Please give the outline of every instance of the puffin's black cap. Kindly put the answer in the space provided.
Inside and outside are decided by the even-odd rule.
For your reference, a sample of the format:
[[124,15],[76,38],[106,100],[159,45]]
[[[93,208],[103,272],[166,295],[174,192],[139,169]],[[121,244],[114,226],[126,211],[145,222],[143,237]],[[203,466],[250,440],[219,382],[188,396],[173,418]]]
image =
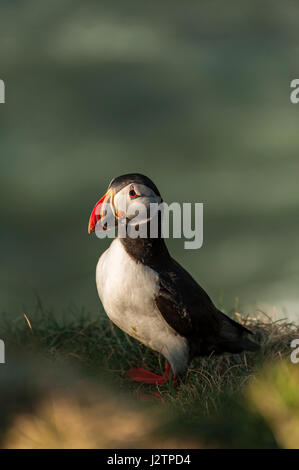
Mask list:
[[151,180],[151,179],[144,175],[136,173],[137,174],[128,174],[122,175],[113,179],[110,183],[108,189],[112,188],[117,192],[129,184],[135,184],[133,183],[142,184],[150,188],[154,191],[157,196],[161,197],[160,193],[156,186]]

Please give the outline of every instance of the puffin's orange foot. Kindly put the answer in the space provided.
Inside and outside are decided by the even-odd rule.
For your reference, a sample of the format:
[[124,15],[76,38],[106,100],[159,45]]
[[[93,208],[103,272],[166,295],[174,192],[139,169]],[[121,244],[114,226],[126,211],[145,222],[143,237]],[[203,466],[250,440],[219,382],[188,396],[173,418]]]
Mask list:
[[157,385],[162,385],[168,382],[168,377],[161,376],[145,369],[141,368],[131,368],[127,373],[128,376],[131,380],[148,384]]
[[[169,363],[167,360],[165,372],[163,376],[161,376],[145,369],[141,368],[131,368],[127,373],[130,379],[135,381],[153,385],[164,385],[170,382],[171,368]],[[176,379],[173,375],[172,379],[172,383],[174,384],[176,383]]]

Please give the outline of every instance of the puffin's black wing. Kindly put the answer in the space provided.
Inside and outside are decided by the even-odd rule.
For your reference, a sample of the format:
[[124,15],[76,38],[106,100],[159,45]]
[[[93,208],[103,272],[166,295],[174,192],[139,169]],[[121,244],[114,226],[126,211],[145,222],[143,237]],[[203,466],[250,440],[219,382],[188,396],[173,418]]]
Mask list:
[[171,264],[167,266],[167,270],[160,271],[159,276],[159,290],[155,300],[157,307],[168,324],[179,334],[187,338],[191,346],[193,355],[205,355],[214,352],[217,354],[224,352],[240,352],[244,350],[255,350],[259,347],[247,337],[251,332],[240,324],[234,321],[217,309],[208,295],[197,283],[176,261],[172,259]]

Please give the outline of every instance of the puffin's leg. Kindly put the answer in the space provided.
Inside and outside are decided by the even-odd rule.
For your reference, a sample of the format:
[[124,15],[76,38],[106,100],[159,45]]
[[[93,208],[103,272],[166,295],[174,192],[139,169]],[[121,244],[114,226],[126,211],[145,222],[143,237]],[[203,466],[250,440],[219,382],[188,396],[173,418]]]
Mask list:
[[169,361],[166,361],[166,365],[164,375],[165,379],[167,379],[168,381],[169,377],[171,371],[171,367]]
[[167,360],[165,371],[163,376],[161,376],[145,369],[141,368],[131,368],[127,373],[127,374],[131,380],[148,384],[157,385],[161,385],[166,384],[169,380],[170,372],[171,368],[169,363]]
[[167,360],[166,362],[166,366],[164,374],[165,383],[172,381],[173,384],[176,384],[176,378],[174,374],[172,374],[172,372],[170,364]]

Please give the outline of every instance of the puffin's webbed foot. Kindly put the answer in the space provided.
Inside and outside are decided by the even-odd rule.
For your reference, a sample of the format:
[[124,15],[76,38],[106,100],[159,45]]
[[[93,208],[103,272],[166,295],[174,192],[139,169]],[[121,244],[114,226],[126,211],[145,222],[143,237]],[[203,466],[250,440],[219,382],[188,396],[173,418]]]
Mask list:
[[[167,360],[166,368],[163,376],[157,374],[142,368],[131,368],[127,373],[128,376],[131,380],[144,383],[146,384],[157,385],[164,385],[168,383],[170,378],[170,365],[168,361]],[[173,377],[173,382],[175,382],[175,377]]]
[[164,377],[142,368],[131,368],[127,373],[127,374],[131,380],[148,384],[157,385],[161,385],[166,383]]

